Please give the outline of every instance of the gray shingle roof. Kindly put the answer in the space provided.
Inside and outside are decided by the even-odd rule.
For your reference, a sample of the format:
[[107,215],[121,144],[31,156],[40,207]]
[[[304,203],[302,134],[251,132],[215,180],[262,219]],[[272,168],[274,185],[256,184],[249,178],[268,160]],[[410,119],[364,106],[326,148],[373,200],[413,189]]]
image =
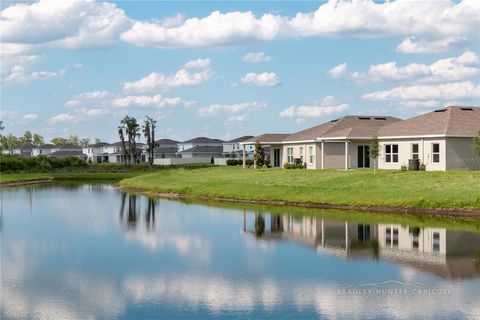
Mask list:
[[155,143],[162,144],[176,144],[180,142],[175,140],[169,139],[160,139],[155,141],[157,142]]
[[451,106],[437,110],[409,119],[383,127],[379,131],[378,136],[407,136],[430,135],[436,134],[458,136],[474,136],[480,129],[480,107],[472,107]]
[[252,138],[254,138],[254,136],[248,135],[240,137],[230,140],[231,141],[227,141],[224,143],[229,143],[242,142]]
[[286,134],[266,133],[268,134],[263,134],[246,140],[242,142],[249,143],[254,143],[258,142],[261,143],[280,142],[288,136],[291,134]]
[[161,147],[159,148],[155,148],[154,151],[155,154],[174,154],[178,151],[176,147]]
[[223,147],[221,146],[198,146],[179,152],[180,153],[201,153],[214,154],[223,153]]
[[82,156],[86,157],[86,155],[84,155],[82,151],[56,151],[49,154],[48,155],[48,156],[55,157],[59,157],[76,156]]
[[93,147],[101,147],[110,146],[110,144],[105,142],[98,142],[100,143],[95,143],[88,146],[88,147],[92,148]]
[[53,144],[42,144],[34,148],[45,149],[49,149],[56,148],[57,146]]
[[198,137],[182,142],[185,143],[222,143],[225,141],[218,139],[214,139],[206,137]]

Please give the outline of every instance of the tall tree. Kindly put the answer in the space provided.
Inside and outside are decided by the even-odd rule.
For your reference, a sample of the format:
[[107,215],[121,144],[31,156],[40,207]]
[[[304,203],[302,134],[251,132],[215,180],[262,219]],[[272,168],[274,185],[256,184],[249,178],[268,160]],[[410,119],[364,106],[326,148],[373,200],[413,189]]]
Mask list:
[[374,174],[376,174],[376,168],[379,156],[380,156],[381,148],[379,141],[377,137],[374,137],[371,142],[369,146],[369,154],[372,159],[373,159],[374,163],[373,167],[374,171]]
[[82,147],[87,147],[91,144],[91,140],[88,138],[83,138],[79,140],[79,145]]
[[264,150],[261,144],[257,142],[255,146],[255,153],[254,158],[257,168],[260,168],[264,166],[265,164],[265,157]]
[[2,149],[7,149],[15,147],[21,144],[18,138],[15,136],[11,134],[9,134],[5,136],[2,135],[1,138],[1,145]]
[[[136,140],[140,137],[140,126],[135,118],[127,116],[125,116],[121,121],[118,131],[122,145],[123,151],[126,157],[127,163],[130,165],[137,162],[139,154],[136,144]],[[124,139],[127,138],[127,141]]]
[[35,133],[33,135],[33,144],[39,146],[37,145],[41,145],[44,144],[44,140],[43,136],[39,135],[41,134]]
[[62,137],[55,137],[51,139],[51,143],[58,146],[59,145],[64,145],[67,141],[67,139]]
[[479,157],[480,157],[480,129],[477,133],[477,134],[473,139],[473,149],[475,154]]
[[94,142],[95,140],[95,144],[96,144],[101,142],[100,138],[95,138]]
[[33,135],[31,131],[25,131],[23,136],[19,138],[22,145],[28,145],[33,143]]
[[154,149],[156,148],[157,144],[155,141],[155,136],[156,120],[153,119],[148,116],[146,116],[143,127],[143,131],[145,139],[146,139],[148,158],[148,163],[150,168],[152,167],[154,159]]
[[72,134],[67,138],[66,143],[71,144],[78,146],[80,146],[79,139],[78,135],[74,134]]

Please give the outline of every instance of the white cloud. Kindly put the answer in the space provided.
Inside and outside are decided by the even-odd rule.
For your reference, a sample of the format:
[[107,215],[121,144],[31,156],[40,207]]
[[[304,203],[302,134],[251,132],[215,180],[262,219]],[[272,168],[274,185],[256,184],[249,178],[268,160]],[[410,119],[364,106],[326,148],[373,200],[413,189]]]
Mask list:
[[34,113],[28,113],[30,114],[26,114],[21,117],[25,120],[30,121],[36,120],[38,118],[38,114]]
[[480,98],[480,84],[476,84],[469,81],[464,81],[460,82],[453,82],[431,85],[420,85],[402,86],[396,87],[390,90],[378,91],[362,95],[362,98],[366,100],[378,101],[391,100],[433,100],[437,99],[440,100],[463,99],[476,99]]
[[332,68],[329,72],[332,77],[337,77],[346,76],[358,82],[400,81],[407,80],[409,81],[414,80],[422,82],[431,82],[456,81],[471,78],[480,74],[480,65],[478,57],[473,51],[466,51],[461,56],[441,59],[429,65],[424,64],[412,63],[402,67],[398,67],[396,62],[392,61],[386,63],[374,65],[370,65],[368,72],[353,72],[348,75],[346,64],[342,64]]
[[73,115],[72,113],[63,113],[50,117],[49,120],[50,122],[59,123],[75,123],[79,121],[80,119],[81,118],[77,115]]
[[265,52],[250,52],[252,53],[247,53],[242,59],[243,61],[252,63],[267,62],[271,60],[271,57],[265,54]]
[[431,41],[478,34],[478,13],[480,9],[480,3],[475,0],[465,0],[459,3],[451,1],[421,1],[412,5],[411,1],[400,0],[378,4],[371,0],[359,1],[331,0],[312,12],[300,12],[291,18],[272,14],[267,14],[257,17],[251,12],[232,12],[222,13],[216,10],[204,18],[194,17],[179,21],[170,27],[158,22],[136,21],[130,29],[121,35],[122,40],[141,46],[174,47],[190,47],[234,45],[292,37],[331,37],[380,38],[396,36],[413,36],[428,37]]
[[29,3],[18,3],[5,8],[1,12],[1,25],[2,43],[14,46],[17,51],[26,51],[44,48],[61,48],[72,49],[104,47],[113,45],[117,40],[120,33],[130,27],[130,21],[125,15],[123,10],[117,8],[115,4],[106,2],[82,1],[70,1],[40,0],[39,2]]
[[411,100],[407,101],[400,101],[399,104],[407,108],[432,108],[437,107],[440,105],[439,101],[433,100],[423,100],[425,101],[419,100]]
[[64,76],[67,71],[63,69],[55,72],[47,71],[39,71],[29,72],[25,70],[25,68],[19,65],[14,65],[11,69],[9,75],[4,78],[6,83],[21,84],[26,84],[38,80],[47,80]]
[[76,95],[71,99],[65,102],[65,105],[69,107],[74,106],[76,106],[86,101],[90,102],[94,100],[100,100],[108,98],[112,95],[110,92],[103,90],[99,90],[97,91],[87,92]]
[[207,58],[203,58],[205,59],[199,59],[188,61],[184,66],[185,69],[195,69],[193,68],[203,69],[207,68],[210,66],[211,60]]
[[95,117],[109,114],[109,111],[106,109],[95,108],[87,110],[86,109],[85,115],[91,117]]
[[148,92],[156,90],[167,91],[174,87],[196,86],[200,85],[210,79],[213,74],[213,70],[207,68],[197,72],[192,73],[186,69],[181,69],[172,75],[165,75],[161,73],[152,72],[147,76],[139,80],[131,82],[125,82],[123,86],[124,90],[128,92]]
[[198,115],[203,116],[213,116],[218,115],[224,113],[238,113],[243,112],[249,110],[257,110],[265,107],[266,105],[262,103],[254,101],[255,102],[249,102],[234,104],[215,104],[205,107],[200,108],[198,111]]
[[185,105],[189,105],[189,102],[184,102],[181,98],[177,97],[172,98],[166,97],[161,96],[163,95],[158,94],[153,96],[127,96],[115,99],[112,102],[113,105],[117,107],[126,107],[134,105],[139,106],[152,106],[163,107]]
[[236,125],[241,124],[248,120],[248,116],[246,114],[242,114],[240,115],[235,115],[231,116],[226,119],[226,124],[229,125]]
[[321,117],[327,115],[341,113],[349,109],[349,104],[338,104],[332,96],[328,96],[323,99],[321,103],[312,105],[292,106],[285,109],[280,113],[280,117],[289,117],[306,118]]
[[452,48],[452,47],[460,45],[462,42],[466,42],[466,37],[449,37],[436,40],[417,39],[414,37],[406,37],[397,47],[397,51],[404,53],[435,53],[444,52]]
[[241,82],[252,86],[261,87],[272,86],[276,86],[280,85],[280,81],[278,75],[273,72],[267,72],[259,73],[259,74],[251,72],[252,73],[248,73],[243,77],[241,78]]
[[347,74],[348,70],[348,68],[347,63],[342,63],[330,69],[327,73],[333,78],[338,78],[342,77]]

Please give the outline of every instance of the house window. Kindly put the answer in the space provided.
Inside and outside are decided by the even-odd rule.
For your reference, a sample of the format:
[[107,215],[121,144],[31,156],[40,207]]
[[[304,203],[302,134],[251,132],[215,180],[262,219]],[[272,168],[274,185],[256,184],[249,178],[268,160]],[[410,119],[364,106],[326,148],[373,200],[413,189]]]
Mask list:
[[309,146],[309,163],[313,163],[314,161],[313,151],[313,147],[311,146]]
[[433,143],[432,146],[432,162],[435,163],[439,163],[440,161],[440,147],[439,143]]
[[39,149],[39,154],[42,154],[42,149]]
[[419,145],[417,144],[412,144],[411,155],[412,159],[419,159]]
[[433,238],[432,247],[433,252],[439,252],[440,250],[440,234],[438,232],[434,232],[433,234]]
[[287,161],[288,163],[292,163],[294,162],[293,153],[293,149],[294,148],[290,147],[288,148],[287,149]]
[[385,162],[390,163],[398,163],[398,145],[396,144],[387,144],[389,145],[385,145]]
[[299,148],[300,154],[301,163],[305,162],[304,161],[304,149],[305,148],[301,147]]
[[393,247],[397,247],[398,245],[398,228],[391,227],[387,227],[386,229],[385,240],[385,244],[388,246]]

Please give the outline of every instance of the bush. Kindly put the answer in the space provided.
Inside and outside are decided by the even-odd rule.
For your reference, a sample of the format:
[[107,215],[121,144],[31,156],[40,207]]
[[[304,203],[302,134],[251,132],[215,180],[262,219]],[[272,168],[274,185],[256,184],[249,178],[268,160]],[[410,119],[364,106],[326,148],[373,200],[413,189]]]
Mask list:
[[422,164],[419,165],[419,170],[421,171],[425,171],[426,169],[426,165],[422,163]]
[[242,166],[243,164],[243,160],[239,159],[228,159],[226,162],[227,166]]
[[408,169],[406,165],[402,165],[401,167],[401,171],[407,171]]
[[285,163],[284,166],[285,169],[305,169],[304,164],[302,163],[294,164],[296,163]]
[[249,159],[245,161],[246,166],[249,167],[253,166],[254,165],[254,161],[250,159]]
[[18,155],[0,155],[0,172],[47,172],[56,169],[75,168],[79,168],[87,166],[84,160],[76,157],[56,158],[52,158],[42,155],[35,157],[26,157]]

